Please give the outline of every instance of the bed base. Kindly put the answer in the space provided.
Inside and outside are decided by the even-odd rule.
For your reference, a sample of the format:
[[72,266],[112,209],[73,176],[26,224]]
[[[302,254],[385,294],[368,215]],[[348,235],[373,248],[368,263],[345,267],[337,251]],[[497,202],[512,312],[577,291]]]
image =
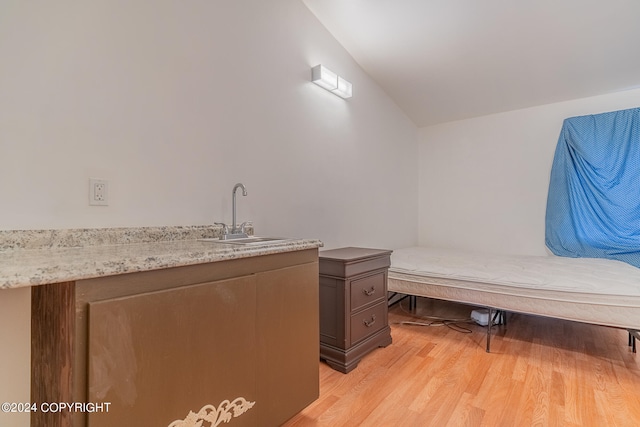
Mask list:
[[[636,353],[636,338],[640,338],[640,270],[622,262],[602,259],[590,259],[558,257],[495,255],[425,247],[411,247],[394,250],[388,277],[388,290],[399,294],[419,296],[489,308],[491,319],[499,310],[561,319],[617,328],[628,331],[630,348]],[[487,329],[487,351],[490,351],[491,329]]]
[[[491,330],[493,325],[504,325],[506,328],[507,319],[505,310],[495,309],[491,307],[485,307],[488,311],[488,318],[492,320],[487,324],[486,347],[486,352],[490,354],[491,338]],[[398,303],[406,298],[409,298],[410,310],[416,308],[416,300],[417,296],[415,295],[402,294],[398,292],[389,292],[393,294],[387,298],[389,302],[396,296],[400,294],[404,296],[388,305],[390,307]],[[637,353],[636,339],[640,339],[640,330],[628,329],[629,338],[628,343],[629,347],[631,347],[633,353]]]
[[[513,292],[503,292],[489,284],[487,289],[477,289],[477,282],[454,280],[421,276],[416,280],[407,277],[401,273],[398,277],[391,277],[390,271],[389,284],[389,291],[401,295],[417,296],[461,303],[492,309],[492,318],[497,310],[542,316],[606,326],[627,330],[629,334],[629,347],[636,354],[636,338],[640,340],[640,330],[636,325],[640,323],[640,307],[635,305],[636,299],[627,304],[614,303],[604,305],[594,302],[607,310],[594,313],[590,308],[594,301],[577,301],[572,299],[570,294],[559,294],[560,298],[540,297],[534,294],[527,293],[526,289],[520,294]],[[490,352],[491,340],[491,330],[487,330],[487,352]],[[501,302],[501,306],[495,308],[492,304],[499,295]],[[571,316],[564,315],[567,307],[572,307]],[[460,289],[464,290],[464,295],[459,294]]]
[[[492,320],[487,325],[486,348],[486,352],[490,354],[491,334],[491,329],[494,324],[498,324],[506,326],[506,310],[495,309],[491,307],[485,307],[488,311],[488,318]],[[416,301],[417,297],[416,295],[402,294],[398,292],[388,292],[391,294],[387,299],[389,308],[407,298],[409,298],[409,309],[411,310],[415,309],[417,305]],[[400,298],[393,302],[390,301],[398,295],[404,295]],[[633,343],[634,352],[635,354],[635,337]],[[631,346],[631,330],[630,332],[630,344]]]
[[[486,345],[486,352],[490,354],[491,338],[491,330],[494,325],[504,325],[506,328],[507,319],[506,314],[506,310],[496,309],[489,307],[485,307],[488,311],[488,318],[492,320],[487,324]],[[416,308],[416,295],[404,294],[397,292],[389,292],[393,294],[387,298],[389,302],[397,295],[403,295],[400,299],[389,304],[389,307],[398,303],[408,297],[410,302],[410,310]],[[631,348],[633,353],[637,353],[636,339],[640,339],[640,330],[631,329],[627,329],[629,335],[628,344]]]

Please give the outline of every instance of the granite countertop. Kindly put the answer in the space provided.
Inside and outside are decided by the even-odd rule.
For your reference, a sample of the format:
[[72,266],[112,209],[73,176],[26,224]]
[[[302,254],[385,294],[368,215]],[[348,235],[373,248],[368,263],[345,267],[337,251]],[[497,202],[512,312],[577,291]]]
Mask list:
[[0,231],[0,289],[6,289],[33,286],[99,277],[221,261],[322,247],[322,242],[315,239],[287,239],[280,241],[241,245],[212,241],[201,241],[197,239],[219,237],[220,229],[216,226],[197,226],[193,227],[158,227],[101,229],[14,231]]

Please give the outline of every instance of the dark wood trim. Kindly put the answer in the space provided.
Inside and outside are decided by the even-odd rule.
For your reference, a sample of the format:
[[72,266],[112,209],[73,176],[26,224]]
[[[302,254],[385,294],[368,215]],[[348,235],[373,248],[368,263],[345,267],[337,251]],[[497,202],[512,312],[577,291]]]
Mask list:
[[72,425],[71,413],[67,411],[53,412],[43,412],[41,404],[46,403],[69,402],[73,401],[72,394],[75,332],[75,281],[31,287],[31,401],[39,410],[31,412],[31,427],[68,427]]

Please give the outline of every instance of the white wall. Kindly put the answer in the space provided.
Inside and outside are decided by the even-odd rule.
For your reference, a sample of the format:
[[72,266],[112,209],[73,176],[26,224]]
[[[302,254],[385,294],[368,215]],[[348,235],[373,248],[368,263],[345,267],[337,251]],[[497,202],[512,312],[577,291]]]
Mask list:
[[[363,71],[299,0],[191,0],[187,2],[124,0],[34,2],[7,0],[0,3],[0,200],[0,229],[23,229],[210,224],[216,221],[231,222],[231,190],[236,181],[246,184],[249,196],[238,198],[238,221],[253,220],[257,234],[322,239],[328,248],[348,245],[393,248],[417,243],[418,181],[417,128]],[[28,368],[28,320],[9,320],[6,310],[0,310],[0,338],[5,336],[0,354],[0,397],[28,401],[23,384],[15,385],[15,373]],[[347,102],[310,83],[311,67],[321,62],[354,83],[354,97]],[[109,207],[88,207],[88,179],[92,177],[109,180]],[[24,290],[14,297],[0,290],[0,304],[28,314],[28,299]],[[0,425],[8,426],[17,419],[0,413]],[[14,358],[23,361],[16,371]]]
[[420,129],[420,165],[419,244],[497,253],[544,255],[549,253],[544,244],[544,225],[547,195],[551,166],[562,123],[565,118],[636,107],[640,106],[640,88],[627,91],[547,105],[433,126]]
[[[3,64],[0,79],[0,154],[4,160],[0,175],[0,192],[5,208],[0,223],[2,229],[209,224],[215,221],[231,222],[231,190],[236,181],[245,183],[250,196],[238,200],[239,220],[253,220],[257,233],[321,238],[330,246],[362,243],[396,246],[416,239],[417,219],[417,129],[393,102],[384,94],[298,0],[257,1],[207,0],[142,2],[120,0],[31,4],[17,0],[3,2],[0,11],[0,53]],[[322,62],[354,83],[354,97],[347,102],[310,83],[311,66]],[[108,179],[110,188],[110,207],[88,207],[88,177]],[[385,225],[392,222],[406,224],[401,231]]]

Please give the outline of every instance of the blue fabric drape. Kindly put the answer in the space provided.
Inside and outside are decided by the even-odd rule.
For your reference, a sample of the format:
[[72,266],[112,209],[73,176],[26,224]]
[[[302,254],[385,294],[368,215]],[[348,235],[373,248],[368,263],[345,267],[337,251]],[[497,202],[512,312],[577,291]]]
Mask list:
[[571,257],[590,257],[616,259],[640,268],[640,108],[566,119],[561,131],[553,162],[547,203],[545,241],[548,248],[556,255]]

